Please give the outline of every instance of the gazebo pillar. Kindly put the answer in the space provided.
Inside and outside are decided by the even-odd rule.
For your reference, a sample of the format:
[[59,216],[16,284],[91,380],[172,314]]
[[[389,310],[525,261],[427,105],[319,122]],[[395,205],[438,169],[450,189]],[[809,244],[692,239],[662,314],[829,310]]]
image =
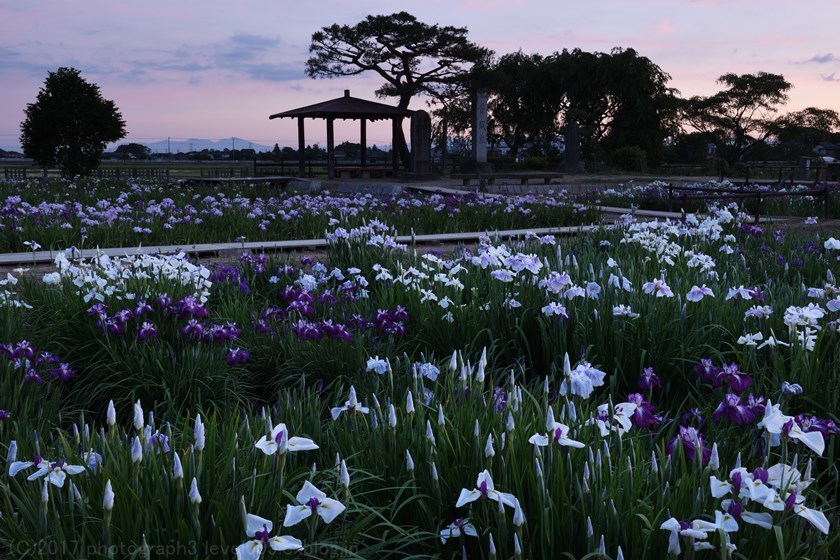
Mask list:
[[392,118],[392,145],[391,149],[392,161],[392,167],[393,175],[396,179],[399,173],[399,165],[398,161],[399,155],[396,150],[396,142],[399,135],[400,127],[400,121],[396,118]]
[[327,154],[328,176],[329,180],[335,178],[335,168],[334,145],[334,118],[328,116],[327,121]]
[[360,157],[360,165],[362,168],[366,167],[366,162],[367,158],[366,151],[366,122],[367,122],[365,118],[361,118],[360,129],[360,142],[361,146]]
[[299,160],[299,177],[304,177],[306,172],[305,155],[305,142],[304,121],[304,117],[298,117],[298,142],[299,150],[298,148]]

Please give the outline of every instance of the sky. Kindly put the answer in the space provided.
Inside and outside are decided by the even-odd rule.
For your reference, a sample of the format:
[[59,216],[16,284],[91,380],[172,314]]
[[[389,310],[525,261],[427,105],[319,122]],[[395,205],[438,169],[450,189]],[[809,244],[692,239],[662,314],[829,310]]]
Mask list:
[[[267,118],[271,114],[341,96],[346,88],[355,97],[373,100],[382,80],[365,74],[339,79],[311,79],[304,72],[312,33],[333,23],[354,25],[368,16],[407,11],[424,23],[467,27],[468,39],[501,55],[519,50],[546,55],[564,48],[606,53],[614,47],[633,48],[671,76],[669,86],[678,89],[683,97],[713,94],[722,88],[715,82],[722,73],[781,73],[793,86],[785,112],[812,106],[840,111],[840,42],[837,38],[840,4],[837,0],[631,0],[424,0],[420,2],[348,0],[252,0],[246,3],[217,0],[180,0],[141,2],[119,2],[96,0],[0,0],[0,149],[19,149],[20,124],[27,104],[33,103],[49,72],[65,65],[79,69],[83,78],[100,86],[102,96],[115,102],[125,120],[128,136],[119,143],[198,138],[217,140],[236,136],[263,145],[297,146],[296,120]],[[306,143],[327,144],[324,121],[307,121]],[[389,124],[368,127],[368,142],[382,146],[391,144]],[[358,124],[336,123],[336,143],[359,140]],[[426,109],[422,100],[415,100],[410,109]],[[393,98],[378,101],[396,104]]]

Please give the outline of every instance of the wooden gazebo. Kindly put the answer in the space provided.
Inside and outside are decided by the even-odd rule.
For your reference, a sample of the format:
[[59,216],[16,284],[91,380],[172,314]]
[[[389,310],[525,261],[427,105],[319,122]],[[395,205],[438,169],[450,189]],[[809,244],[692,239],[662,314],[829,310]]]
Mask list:
[[398,172],[398,159],[395,150],[401,119],[413,115],[412,111],[384,104],[351,97],[349,90],[345,90],[342,97],[287,111],[270,115],[268,119],[283,118],[298,118],[299,170],[301,176],[305,176],[305,147],[304,118],[325,119],[327,126],[327,144],[328,174],[329,178],[335,178],[334,135],[334,120],[339,119],[360,120],[360,140],[361,146],[360,163],[362,168],[367,167],[366,148],[366,122],[387,119],[392,119],[392,155],[394,175]]

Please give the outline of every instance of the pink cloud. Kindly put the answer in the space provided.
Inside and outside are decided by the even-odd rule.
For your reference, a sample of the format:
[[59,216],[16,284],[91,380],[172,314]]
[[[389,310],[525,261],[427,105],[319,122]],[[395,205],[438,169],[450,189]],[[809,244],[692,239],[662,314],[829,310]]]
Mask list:
[[526,0],[468,0],[459,6],[459,11],[466,12],[473,12],[488,13],[503,10],[508,10],[515,7],[520,7],[526,4]]
[[657,25],[654,29],[654,33],[661,36],[664,35],[672,35],[675,31],[674,26],[670,20],[664,20]]

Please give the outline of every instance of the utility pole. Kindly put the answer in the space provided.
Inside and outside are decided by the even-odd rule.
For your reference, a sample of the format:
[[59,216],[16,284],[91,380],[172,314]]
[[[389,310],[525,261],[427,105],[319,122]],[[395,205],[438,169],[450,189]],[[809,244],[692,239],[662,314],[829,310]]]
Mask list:
[[170,137],[167,137],[167,153],[170,154],[171,154],[170,143]]

